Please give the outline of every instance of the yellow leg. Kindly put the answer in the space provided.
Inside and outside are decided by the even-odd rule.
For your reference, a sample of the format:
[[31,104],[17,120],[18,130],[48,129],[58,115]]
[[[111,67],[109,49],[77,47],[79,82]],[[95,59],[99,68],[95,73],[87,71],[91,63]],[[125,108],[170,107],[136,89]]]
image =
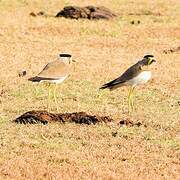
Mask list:
[[51,86],[52,85],[48,84],[48,102],[47,111],[50,112],[50,107],[51,109],[50,105],[51,95]]
[[131,98],[130,100],[131,96],[132,87],[131,86],[128,94],[128,110],[130,114],[131,102]]
[[[39,92],[36,84],[35,86],[35,95],[38,96]],[[39,83],[38,84],[39,86]]]
[[134,111],[134,107],[133,96],[133,92],[135,88],[136,87],[132,87],[130,101],[131,99],[131,105],[132,113]]
[[58,104],[57,101],[56,92],[57,88],[57,84],[56,83],[54,87],[54,91],[53,95],[56,106],[57,111],[59,112]]
[[133,92],[135,88],[136,87],[131,87],[129,91],[128,98],[128,109],[130,114],[131,110],[133,113],[134,109],[134,106],[132,96]]

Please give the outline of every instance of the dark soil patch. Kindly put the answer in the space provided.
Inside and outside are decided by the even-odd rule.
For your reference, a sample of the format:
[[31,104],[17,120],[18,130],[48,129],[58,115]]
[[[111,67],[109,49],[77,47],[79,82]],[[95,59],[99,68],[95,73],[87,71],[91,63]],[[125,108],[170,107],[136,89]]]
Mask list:
[[138,127],[142,125],[142,123],[140,122],[134,122],[129,119],[123,119],[121,120],[120,120],[118,124],[121,126],[125,126],[123,125],[127,126],[131,126],[130,127],[134,126],[138,126]]
[[165,50],[162,52],[166,54],[173,53],[180,51],[180,46],[178,46],[178,47]]
[[50,16],[48,15],[43,11],[42,11],[35,13],[36,12],[32,12],[28,15],[35,17],[38,16],[42,16],[46,17]]
[[141,21],[139,20],[135,21],[137,20],[134,20],[129,23],[136,25],[141,23]]
[[62,17],[76,19],[82,18],[93,19],[110,19],[117,16],[116,15],[115,13],[114,13],[109,9],[105,7],[101,6],[102,7],[88,6],[84,7],[72,6],[66,6],[65,8],[58,13],[57,13],[56,17]]
[[18,73],[19,78],[20,77],[23,77],[27,75],[27,71],[25,70],[20,70]]
[[87,125],[93,124],[100,123],[104,122],[105,123],[113,121],[113,119],[107,116],[89,115],[88,114],[84,112],[66,113],[61,113],[57,114],[49,113],[46,111],[30,111],[28,112],[27,112],[22,115],[14,120],[16,123],[25,124],[34,124],[41,123],[45,125],[46,124],[50,122],[63,122],[61,123],[69,122],[73,122],[81,124],[89,124]]
[[[57,113],[59,114],[50,113],[46,112],[48,111],[37,111],[33,110],[35,111],[29,111],[23,114],[14,120],[15,123],[22,124],[38,124],[40,123],[45,125],[49,123],[50,122],[62,122],[60,123],[72,122],[80,124],[86,124],[90,125],[93,124],[102,123],[115,122],[115,120],[108,116],[90,115],[85,112],[64,113]],[[143,124],[140,122],[134,122],[127,118],[128,119],[123,119],[119,121],[118,125],[121,127],[122,126],[130,126],[128,127],[136,126],[140,126]]]
[[158,13],[147,10],[145,10],[145,11],[137,13],[130,13],[127,15],[132,15],[135,16],[133,15],[137,16],[148,15],[158,16],[162,16],[162,14],[158,12],[156,12]]

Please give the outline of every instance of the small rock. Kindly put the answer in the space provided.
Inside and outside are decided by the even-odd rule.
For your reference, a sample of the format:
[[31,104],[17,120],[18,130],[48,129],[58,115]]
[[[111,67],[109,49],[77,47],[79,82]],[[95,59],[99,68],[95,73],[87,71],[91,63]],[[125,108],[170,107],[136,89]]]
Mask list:
[[19,77],[23,77],[27,74],[26,70],[22,70],[20,71],[19,71],[18,75]]
[[126,161],[127,159],[126,158],[122,158],[121,161]]
[[34,17],[38,16],[33,12],[32,11],[29,15]]
[[120,119],[119,125],[122,126],[124,125],[132,127],[130,126],[138,126],[138,127],[142,125],[142,123],[140,122],[134,122],[128,119],[122,119],[121,121]]
[[35,17],[38,16],[42,16],[47,17],[48,15],[43,11],[41,11],[37,13],[32,12],[28,15]]
[[41,11],[37,13],[37,16],[42,16],[46,15],[46,13],[42,11]]
[[134,21],[136,20],[133,20],[129,23],[134,24],[140,24],[141,23],[140,20]]
[[112,136],[115,137],[116,137],[118,133],[116,132],[112,132]]

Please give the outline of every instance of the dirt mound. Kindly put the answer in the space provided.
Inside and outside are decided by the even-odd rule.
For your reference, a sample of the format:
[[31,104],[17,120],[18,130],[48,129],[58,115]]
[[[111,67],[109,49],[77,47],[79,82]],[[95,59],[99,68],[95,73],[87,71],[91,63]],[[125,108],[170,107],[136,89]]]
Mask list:
[[49,122],[63,122],[61,123],[68,122],[73,122],[81,124],[89,124],[87,125],[103,122],[105,123],[113,121],[114,120],[107,116],[89,115],[84,112],[67,113],[63,113],[57,114],[49,113],[46,111],[31,111],[27,112],[22,115],[14,120],[16,123],[25,124],[34,124],[41,123],[45,125],[46,124]]
[[84,7],[70,6],[66,6],[65,8],[58,13],[57,13],[56,17],[62,17],[76,19],[82,18],[93,19],[110,19],[117,16],[116,15],[116,14],[112,12],[108,8],[101,6],[102,7],[88,6]]
[[166,54],[173,53],[180,51],[180,46],[177,46],[179,47],[169,49],[162,51]]

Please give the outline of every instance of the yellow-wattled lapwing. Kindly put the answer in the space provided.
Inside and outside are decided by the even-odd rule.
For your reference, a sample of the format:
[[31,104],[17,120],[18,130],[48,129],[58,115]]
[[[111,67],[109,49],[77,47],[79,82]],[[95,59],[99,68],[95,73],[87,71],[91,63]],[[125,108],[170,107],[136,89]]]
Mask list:
[[135,87],[138,85],[146,83],[151,77],[151,72],[152,71],[148,70],[148,66],[152,64],[152,63],[156,61],[153,55],[145,55],[142,60],[139,61],[135,64],[126,70],[121,76],[110,82],[103,85],[100,89],[104,89],[109,88],[107,89],[113,90],[120,87],[125,86],[130,86],[129,94],[128,95],[128,101],[129,113],[130,111],[130,106],[132,111],[133,111],[133,104],[132,95]]
[[71,61],[75,61],[73,60],[71,60],[71,55],[69,54],[60,54],[58,59],[47,64],[41,72],[36,76],[28,79],[29,81],[41,83],[42,82],[47,82],[48,84],[48,112],[50,109],[50,103],[51,89],[51,85],[49,84],[55,84],[54,88],[54,92],[53,95],[56,105],[57,111],[58,109],[58,107],[56,95],[57,84],[59,84],[63,82],[68,76],[70,72],[70,67]]

